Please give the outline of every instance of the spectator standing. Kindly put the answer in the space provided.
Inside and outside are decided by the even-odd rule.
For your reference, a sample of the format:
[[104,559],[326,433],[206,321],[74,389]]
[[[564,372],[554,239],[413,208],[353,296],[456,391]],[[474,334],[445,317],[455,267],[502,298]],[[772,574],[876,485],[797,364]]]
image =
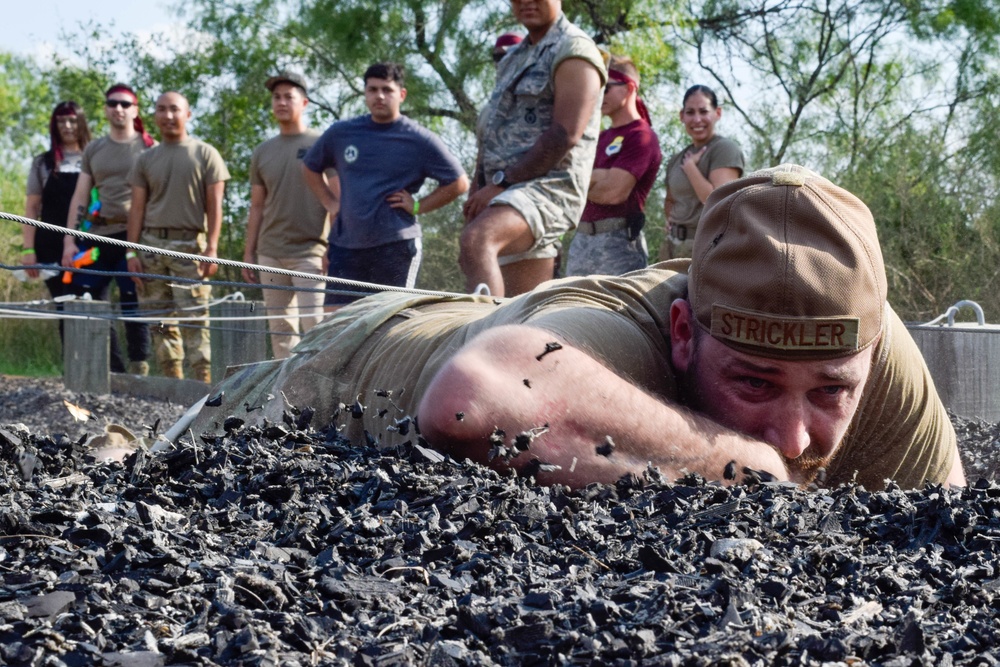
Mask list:
[[741,176],[744,168],[744,156],[736,143],[715,133],[715,125],[722,116],[722,110],[714,90],[702,85],[694,85],[685,92],[680,118],[692,142],[670,159],[666,171],[666,192],[664,204],[664,217],[666,221],[666,234],[659,253],[660,261],[691,256],[698,223],[706,200],[714,189]]
[[[468,179],[458,160],[449,152],[438,136],[401,114],[400,107],[406,96],[403,68],[394,63],[376,63],[364,72],[365,100],[370,114],[332,124],[309,151],[304,160],[303,173],[307,184],[330,213],[332,224],[329,240],[328,260],[330,276],[391,286],[414,287],[421,259],[421,229],[416,215],[433,211],[451,202],[468,190]],[[323,171],[333,168],[337,171],[343,199],[325,181]],[[324,302],[332,309],[355,300],[353,296],[328,294]],[[440,184],[422,200],[416,200],[415,196],[428,177]]]
[[645,223],[645,201],[654,184],[662,159],[658,138],[651,126],[648,112],[638,94],[639,80],[638,70],[629,58],[611,57],[601,111],[611,119],[611,126],[600,135],[588,193],[588,201],[569,250],[567,275],[584,275],[597,274],[618,275],[646,267],[648,263],[646,241],[642,229]]
[[607,78],[604,61],[593,40],[564,16],[560,0],[511,0],[515,17],[528,31],[527,39],[512,48],[499,63],[495,90],[479,118],[477,129],[479,153],[474,190],[463,208],[467,224],[461,238],[460,262],[470,290],[484,283],[495,296],[519,295],[551,277],[562,234],[575,227],[583,210],[599,132],[600,116],[599,93]]
[[[214,147],[188,135],[187,123],[191,116],[188,100],[178,92],[162,93],[156,103],[155,120],[163,142],[137,157],[129,178],[132,189],[132,204],[128,221],[128,241],[182,253],[198,254],[208,258],[217,257],[225,182],[230,176],[222,157]],[[206,279],[217,273],[217,265],[209,261],[194,262],[149,252],[137,253],[130,251],[126,253],[130,273],[147,272],[203,281],[195,284],[171,284],[156,279],[144,287],[141,279],[134,279],[140,287],[140,299],[145,306],[176,308],[182,315],[207,315],[207,306],[212,290]],[[210,334],[205,320],[192,322],[180,330],[175,323],[160,327],[154,338],[157,361],[165,377],[184,378],[183,365],[185,358],[196,380],[211,381]]]
[[[83,152],[91,137],[84,110],[74,101],[64,101],[57,104],[49,118],[50,149],[35,157],[30,167],[25,208],[25,217],[65,228],[72,197],[80,174]],[[64,234],[23,225],[22,263],[28,265],[44,263],[58,265],[62,260]],[[60,275],[44,280],[52,299],[73,292],[73,288],[63,283]],[[38,269],[28,269],[26,274],[33,278],[38,277]]]
[[[251,194],[244,258],[245,262],[302,273],[323,275],[329,228],[327,211],[303,180],[302,159],[320,136],[318,131],[307,128],[304,114],[308,101],[306,80],[297,73],[283,72],[266,80],[265,86],[271,93],[271,110],[279,126],[279,134],[258,146],[252,155],[250,172]],[[323,282],[265,272],[258,276],[254,270],[243,269],[243,278],[249,282],[261,282],[268,315],[282,317],[268,320],[273,353],[276,358],[287,358],[299,339],[299,334],[306,332],[322,319],[324,293],[318,292],[265,289],[271,285],[300,288],[323,288]],[[339,186],[335,177],[328,182],[332,192],[339,197]]]
[[[146,131],[139,115],[138,98],[134,91],[126,85],[116,84],[106,91],[104,112],[109,124],[109,134],[88,144],[83,152],[81,170],[65,222],[67,229],[78,229],[113,239],[125,240],[132,193],[127,179],[136,157],[156,142]],[[96,246],[100,249],[97,261],[89,269],[122,272],[127,270],[126,250],[118,245],[77,241],[74,236],[65,235],[61,264],[69,267],[76,252]],[[149,370],[150,336],[148,324],[139,322],[125,322],[129,373],[146,376]],[[73,283],[78,290],[91,292],[97,299],[108,301],[112,277],[108,275],[84,274],[74,274]],[[139,308],[136,284],[125,275],[114,279],[119,288],[121,309],[124,315],[136,315]],[[113,372],[126,372],[126,366],[121,354],[116,327],[111,325],[110,366]],[[95,187],[98,205],[93,204],[91,194]]]

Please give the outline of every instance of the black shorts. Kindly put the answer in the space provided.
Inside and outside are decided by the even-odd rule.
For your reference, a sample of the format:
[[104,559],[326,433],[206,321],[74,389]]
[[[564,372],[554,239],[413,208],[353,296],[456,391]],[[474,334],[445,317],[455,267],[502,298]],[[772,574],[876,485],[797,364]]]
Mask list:
[[[363,249],[351,249],[330,245],[328,251],[329,266],[328,276],[369,283],[410,288],[414,287],[422,256],[421,239],[410,239]],[[376,291],[331,283],[327,283],[327,289],[354,293],[352,294],[326,294],[324,305],[345,305]]]

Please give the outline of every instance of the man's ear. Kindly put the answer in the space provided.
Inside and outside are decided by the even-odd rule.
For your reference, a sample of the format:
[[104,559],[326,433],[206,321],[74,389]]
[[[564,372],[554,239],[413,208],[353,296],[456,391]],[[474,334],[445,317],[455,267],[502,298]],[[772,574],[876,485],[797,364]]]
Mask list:
[[676,299],[671,303],[670,314],[671,359],[675,371],[683,373],[687,371],[694,354],[694,328],[693,313],[689,302],[685,299]]

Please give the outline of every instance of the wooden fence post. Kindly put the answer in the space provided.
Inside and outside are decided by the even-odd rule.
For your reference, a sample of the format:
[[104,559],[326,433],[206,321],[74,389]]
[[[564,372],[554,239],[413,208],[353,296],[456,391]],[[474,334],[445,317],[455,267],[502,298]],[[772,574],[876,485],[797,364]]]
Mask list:
[[246,301],[223,301],[210,307],[211,322],[212,382],[217,383],[224,379],[226,368],[230,366],[257,362],[267,360],[267,323],[264,319],[241,320],[218,320],[223,317],[247,317],[266,313],[262,302]]
[[109,302],[96,301],[72,300],[64,303],[64,311],[68,314],[73,314],[93,316],[93,319],[64,319],[63,353],[64,367],[64,386],[71,391],[104,394],[110,393],[109,348],[111,320],[106,317],[112,312]]

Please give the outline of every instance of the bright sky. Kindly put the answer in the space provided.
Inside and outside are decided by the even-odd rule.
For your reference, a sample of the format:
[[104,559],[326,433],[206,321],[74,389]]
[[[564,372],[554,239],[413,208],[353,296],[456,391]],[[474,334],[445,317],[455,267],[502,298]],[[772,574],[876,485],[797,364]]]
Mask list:
[[171,12],[172,7],[177,4],[175,0],[142,0],[138,2],[112,2],[108,0],[18,0],[5,3],[3,15],[4,32],[0,48],[21,55],[44,58],[56,53],[67,57],[71,51],[59,40],[63,33],[78,34],[82,32],[81,24],[93,21],[107,27],[112,38],[128,32],[143,35],[166,31],[170,25],[178,22]]

